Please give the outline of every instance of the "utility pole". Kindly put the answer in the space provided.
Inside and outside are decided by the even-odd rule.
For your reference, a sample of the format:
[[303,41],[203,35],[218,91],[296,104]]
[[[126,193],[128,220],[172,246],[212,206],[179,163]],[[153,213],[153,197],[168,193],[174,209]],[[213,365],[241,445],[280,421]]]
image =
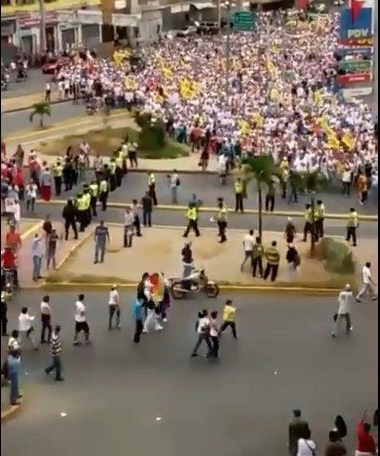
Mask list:
[[45,13],[44,0],[39,0],[39,4],[40,22],[40,54],[45,54],[47,50],[46,36],[45,19]]

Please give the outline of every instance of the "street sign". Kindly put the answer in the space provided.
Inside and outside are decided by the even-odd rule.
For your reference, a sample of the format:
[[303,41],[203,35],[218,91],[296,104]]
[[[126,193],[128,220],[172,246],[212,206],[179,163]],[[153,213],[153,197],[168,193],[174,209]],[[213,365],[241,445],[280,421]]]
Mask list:
[[255,29],[256,23],[256,18],[255,14],[249,11],[241,11],[239,12],[235,12],[233,15],[233,29],[236,31],[251,31]]
[[338,69],[344,70],[352,74],[352,73],[356,73],[369,72],[372,68],[372,61],[370,60],[357,60],[353,59],[355,60],[344,61],[340,61],[338,65]]

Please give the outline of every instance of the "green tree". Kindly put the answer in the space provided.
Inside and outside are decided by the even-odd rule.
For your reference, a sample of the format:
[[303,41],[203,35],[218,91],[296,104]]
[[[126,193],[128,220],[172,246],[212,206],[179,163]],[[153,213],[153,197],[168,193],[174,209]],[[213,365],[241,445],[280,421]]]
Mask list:
[[253,180],[256,182],[258,195],[258,229],[260,238],[262,239],[263,204],[262,193],[263,189],[268,187],[273,184],[275,180],[282,180],[282,172],[276,165],[271,155],[262,155],[264,156],[255,157],[246,159],[243,163],[244,179],[246,185],[249,181]]
[[31,113],[29,118],[30,122],[33,122],[35,116],[39,116],[39,122],[41,129],[44,125],[43,121],[45,116],[51,116],[51,106],[48,102],[42,101],[43,102],[36,103],[32,106],[33,110]]

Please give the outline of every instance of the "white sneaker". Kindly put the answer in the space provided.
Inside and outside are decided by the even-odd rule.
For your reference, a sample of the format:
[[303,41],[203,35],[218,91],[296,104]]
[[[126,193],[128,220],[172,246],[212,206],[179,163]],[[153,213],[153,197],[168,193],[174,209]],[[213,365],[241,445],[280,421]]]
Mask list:
[[147,334],[148,332],[148,330],[147,329],[143,329],[142,332],[142,333]]
[[156,331],[160,331],[164,329],[164,327],[160,325],[156,326],[155,329]]

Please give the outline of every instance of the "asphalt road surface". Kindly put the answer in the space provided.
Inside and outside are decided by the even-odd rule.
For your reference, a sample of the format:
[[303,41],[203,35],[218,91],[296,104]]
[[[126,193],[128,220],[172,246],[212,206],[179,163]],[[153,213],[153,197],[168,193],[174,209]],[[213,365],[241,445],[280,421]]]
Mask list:
[[[178,202],[182,205],[187,205],[194,192],[201,201],[205,207],[216,207],[217,197],[223,197],[228,207],[234,209],[235,199],[233,188],[234,178],[230,177],[226,185],[221,187],[217,175],[203,174],[181,174],[180,178],[181,184],[178,190]],[[357,207],[359,214],[377,214],[377,191],[371,194],[368,202],[363,206],[359,206],[357,193],[353,192],[351,197],[343,196],[337,189],[333,189],[329,192],[321,192],[313,195],[315,200],[322,199],[328,213],[348,213],[351,207]],[[148,177],[147,173],[138,173],[130,172],[124,179],[122,185],[110,195],[109,201],[130,204],[134,198],[140,200],[148,188],[147,181]],[[168,179],[165,174],[156,174],[156,191],[159,204],[167,205],[172,203],[171,190],[169,186]],[[276,197],[275,209],[283,211],[304,211],[306,203],[310,202],[311,195],[305,194],[299,196],[299,202],[288,204],[287,200]],[[248,197],[244,202],[246,209],[257,209],[258,203],[256,183],[253,181],[249,183],[247,191]],[[94,177],[93,171],[89,171],[86,178],[89,184]],[[63,195],[72,196],[78,193],[77,187],[73,192]],[[265,198],[265,190],[263,196],[263,203]]]
[[18,82],[11,82],[9,85],[7,90],[1,92],[1,98],[5,99],[15,97],[25,96],[38,93],[44,94],[46,82],[51,81],[52,75],[44,75],[41,69],[32,69],[28,71],[28,78],[26,81]]
[[[185,226],[187,222],[185,214],[179,211],[157,210],[153,212],[152,218],[153,226]],[[242,214],[236,214],[232,213],[228,215],[228,229],[258,230],[258,219],[257,215]],[[24,211],[24,217],[30,217],[38,219],[43,219],[49,214],[52,220],[60,220],[63,206],[61,205],[37,205],[35,214],[31,216]],[[263,226],[264,232],[273,231],[282,232],[287,222],[287,217],[275,216],[264,217]],[[345,236],[346,230],[346,221],[340,220],[325,220],[325,229],[326,235],[333,236]],[[124,210],[108,208],[106,212],[99,211],[98,216],[94,221],[104,220],[105,222],[124,223]],[[362,222],[358,230],[358,240],[374,238],[378,238],[378,227],[377,223],[371,222]],[[215,223],[209,221],[214,214],[205,212],[200,214],[199,223],[199,228],[212,227],[216,229]],[[294,223],[298,232],[302,232],[304,222],[302,218],[294,218]]]
[[[132,296],[122,291],[122,330],[107,331],[107,291],[86,294],[88,317],[94,342],[91,346],[73,347],[73,307],[77,292],[51,293],[53,321],[62,325],[62,357],[65,382],[56,384],[42,372],[49,362],[48,348],[44,347],[37,353],[27,348],[23,351],[21,383],[26,398],[23,411],[14,419],[1,427],[1,448],[4,454],[38,456],[44,455],[65,456],[69,454],[103,456],[107,454],[135,456],[206,456],[210,455],[229,456],[287,455],[287,425],[293,408],[301,408],[310,425],[321,455],[336,414],[342,414],[348,425],[347,446],[351,455],[354,447],[354,428],[364,409],[374,409],[378,402],[377,303],[356,304],[352,311],[354,330],[349,336],[342,334],[334,341],[330,336],[332,317],[337,299],[253,294],[230,295],[224,292],[217,301],[201,299],[173,303],[164,332],[145,335],[139,346],[133,345],[129,306]],[[238,305],[237,320],[240,340],[235,341],[228,332],[221,339],[220,362],[208,361],[202,357],[194,359],[189,356],[195,340],[194,323],[198,310],[204,308],[221,310],[225,298],[233,298]],[[37,314],[43,291],[20,292],[10,307],[10,328],[14,327],[20,307],[28,303],[31,313]]]

